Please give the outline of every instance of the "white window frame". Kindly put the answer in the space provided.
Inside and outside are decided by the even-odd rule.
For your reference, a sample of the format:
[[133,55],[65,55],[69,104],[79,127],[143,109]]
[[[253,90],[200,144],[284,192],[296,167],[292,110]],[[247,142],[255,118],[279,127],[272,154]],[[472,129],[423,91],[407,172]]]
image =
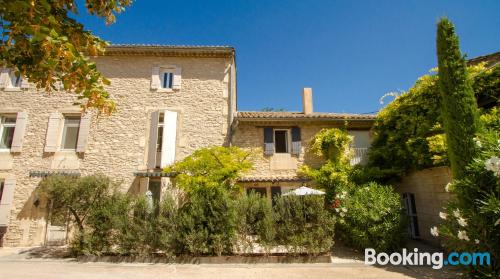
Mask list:
[[[3,134],[3,129],[6,127],[14,127],[14,133],[15,131],[16,124],[17,120],[17,117],[14,115],[0,115],[0,138]],[[6,118],[13,118],[15,119],[14,123],[3,124],[2,121]],[[0,148],[0,152],[10,152],[11,148]]]
[[[290,154],[291,152],[291,129],[283,128],[275,128],[277,129],[273,129],[273,136],[274,150],[274,154]],[[286,133],[286,152],[279,152],[281,153],[276,152],[276,139],[275,137],[276,131],[285,131]]]
[[[21,85],[23,81],[23,78],[20,74],[19,78],[15,73],[15,70],[9,69],[8,70],[8,78],[5,85],[4,90],[5,91],[20,91],[22,90]],[[15,86],[14,78],[15,79],[16,79],[18,84]]]
[[[78,135],[80,131],[81,117],[81,115],[78,115],[67,114],[63,115],[62,128],[62,129],[59,147],[60,145],[60,151],[72,152],[76,152],[76,150],[78,143]],[[78,128],[78,133],[77,135],[75,148],[64,148],[64,144],[66,135],[67,127],[76,127]],[[74,119],[79,118],[80,122],[79,121],[77,127],[76,124],[74,123],[68,124],[71,126],[66,126],[66,119],[69,119],[67,118],[72,118]]]

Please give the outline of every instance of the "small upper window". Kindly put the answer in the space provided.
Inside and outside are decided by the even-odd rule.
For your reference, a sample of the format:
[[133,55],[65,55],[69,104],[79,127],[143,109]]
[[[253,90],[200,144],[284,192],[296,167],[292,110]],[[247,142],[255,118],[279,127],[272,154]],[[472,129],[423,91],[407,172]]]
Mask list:
[[288,130],[274,130],[274,134],[275,152],[278,153],[287,153],[289,152],[288,143]]
[[160,72],[160,76],[161,88],[168,89],[172,89],[173,83],[173,77],[174,75],[172,71],[168,70],[163,70]]
[[16,75],[15,71],[10,71],[10,75],[9,73],[10,79],[10,88],[18,88],[22,85],[21,84],[22,79],[20,75]]
[[62,149],[65,150],[76,150],[80,125],[80,120],[82,119],[78,116],[66,116],[64,119],[64,125],[62,139]]
[[16,122],[16,117],[11,117],[3,116],[1,117],[0,132],[1,137],[0,140],[0,149],[9,149],[11,148],[14,135],[15,126]]

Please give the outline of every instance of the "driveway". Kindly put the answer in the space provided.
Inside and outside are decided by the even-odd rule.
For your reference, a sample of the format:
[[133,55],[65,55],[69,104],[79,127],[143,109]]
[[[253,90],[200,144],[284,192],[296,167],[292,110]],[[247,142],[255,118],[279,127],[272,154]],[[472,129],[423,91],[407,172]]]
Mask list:
[[366,266],[361,260],[343,256],[333,256],[331,264],[201,264],[197,265],[187,264],[170,264],[84,263],[77,262],[73,259],[59,259],[28,256],[21,248],[0,248],[0,278],[31,278],[35,279],[56,278],[108,278],[112,279],[169,278],[201,278],[205,279],[214,278],[250,278],[254,279],[273,278],[284,278],[288,279],[301,278],[455,278],[458,274],[445,271],[436,271],[428,267],[382,267]]

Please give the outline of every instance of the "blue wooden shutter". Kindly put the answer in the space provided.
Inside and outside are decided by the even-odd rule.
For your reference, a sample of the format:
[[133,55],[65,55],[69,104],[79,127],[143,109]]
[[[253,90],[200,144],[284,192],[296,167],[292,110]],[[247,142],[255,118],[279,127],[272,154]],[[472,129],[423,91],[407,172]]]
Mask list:
[[274,145],[273,128],[271,127],[265,127],[264,130],[264,154],[267,156],[273,155],[274,153]]
[[292,133],[292,148],[291,153],[294,155],[300,155],[301,149],[301,131],[299,127],[292,127],[291,131]]

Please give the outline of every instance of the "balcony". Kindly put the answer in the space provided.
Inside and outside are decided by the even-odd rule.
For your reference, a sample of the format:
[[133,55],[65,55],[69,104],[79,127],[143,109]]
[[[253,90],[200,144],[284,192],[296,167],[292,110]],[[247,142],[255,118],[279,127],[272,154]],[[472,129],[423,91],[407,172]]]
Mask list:
[[353,165],[361,164],[363,165],[367,163],[368,157],[368,152],[369,148],[351,148],[352,152],[352,157],[350,161],[350,164]]

